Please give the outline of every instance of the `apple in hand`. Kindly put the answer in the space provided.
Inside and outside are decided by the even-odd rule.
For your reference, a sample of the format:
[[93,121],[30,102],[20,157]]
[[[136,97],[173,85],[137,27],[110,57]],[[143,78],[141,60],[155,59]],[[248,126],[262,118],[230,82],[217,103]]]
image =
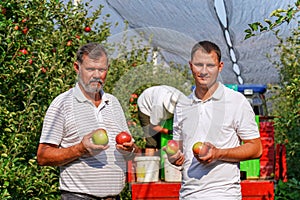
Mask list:
[[126,142],[131,142],[132,138],[132,137],[128,132],[124,131],[121,132],[117,135],[115,139],[117,144],[122,144]]
[[179,149],[179,143],[178,145],[177,141],[173,140],[169,140],[167,143],[166,150],[166,152],[168,155],[172,155],[176,154]]
[[109,141],[107,133],[105,129],[99,129],[95,131],[92,136],[92,140],[94,144],[99,145],[107,145]]
[[202,157],[206,155],[207,155],[209,148],[209,147],[202,142],[197,142],[193,145],[192,149],[194,154],[199,156]]

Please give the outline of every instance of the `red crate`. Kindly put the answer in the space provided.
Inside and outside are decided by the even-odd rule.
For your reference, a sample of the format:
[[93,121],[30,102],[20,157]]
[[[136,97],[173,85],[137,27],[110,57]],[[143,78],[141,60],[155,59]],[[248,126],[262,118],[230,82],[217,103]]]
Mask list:
[[178,200],[180,187],[180,183],[160,182],[153,182],[149,183],[131,183],[132,199],[133,200]]
[[[132,194],[132,200],[178,200],[179,197],[180,183],[160,182],[155,182],[151,183],[130,183]],[[263,180],[253,181],[246,180],[241,182],[242,200],[274,200],[274,185],[273,181],[265,181]]]
[[275,157],[275,149],[274,145],[270,146],[268,145],[270,144],[266,144],[262,142],[263,148],[262,156],[261,156],[260,160],[270,160],[274,161]]
[[266,133],[270,132],[274,132],[274,122],[272,121],[263,121],[259,123],[260,131],[261,132],[266,132]]
[[263,179],[267,179],[274,178],[275,169],[274,162],[275,164],[275,160],[262,161],[261,159],[260,164],[260,178]]
[[272,181],[252,181],[246,180],[241,182],[242,200],[274,200],[274,182]]
[[260,178],[263,179],[267,179],[274,178],[275,167],[275,152],[274,133],[274,122],[272,121],[262,121],[264,122],[260,122],[260,134],[263,148],[263,152],[261,157],[260,160]]

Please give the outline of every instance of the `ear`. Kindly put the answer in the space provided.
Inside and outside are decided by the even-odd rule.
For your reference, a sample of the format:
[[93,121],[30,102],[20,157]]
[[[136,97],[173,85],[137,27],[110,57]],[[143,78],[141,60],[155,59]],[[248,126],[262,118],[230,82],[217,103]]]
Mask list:
[[222,71],[224,64],[225,63],[221,62],[220,61],[218,69],[220,73]]
[[77,75],[79,72],[79,66],[78,62],[74,62],[73,66],[75,71],[76,71]]
[[191,70],[192,70],[192,65],[191,61],[189,61],[189,65]]

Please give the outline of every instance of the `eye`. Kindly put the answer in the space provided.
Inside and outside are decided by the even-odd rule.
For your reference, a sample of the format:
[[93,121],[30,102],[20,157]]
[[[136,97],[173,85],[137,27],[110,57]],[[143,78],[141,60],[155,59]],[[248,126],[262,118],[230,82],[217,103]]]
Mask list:
[[98,70],[101,72],[102,73],[107,71],[107,68],[102,68]]
[[195,63],[197,64],[193,64],[194,66],[199,67],[203,67],[205,65],[201,63]]
[[217,65],[213,64],[207,64],[207,67],[209,68],[213,68]]
[[95,70],[94,68],[86,68],[87,71],[91,72]]

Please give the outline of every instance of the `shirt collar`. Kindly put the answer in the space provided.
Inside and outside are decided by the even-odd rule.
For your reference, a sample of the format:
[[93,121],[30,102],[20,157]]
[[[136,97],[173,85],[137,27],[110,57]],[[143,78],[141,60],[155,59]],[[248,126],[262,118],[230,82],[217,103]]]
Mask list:
[[[205,102],[211,99],[218,100],[220,100],[222,97],[224,93],[224,89],[223,84],[219,82],[218,87],[211,97],[205,101],[204,102]],[[196,88],[194,88],[192,93],[191,95],[193,102],[203,102],[203,101],[196,96],[195,93]]]
[[[85,96],[81,90],[80,85],[79,87],[79,83],[76,83],[74,90],[74,97],[80,102],[90,101],[85,97]],[[100,91],[102,98],[102,102],[107,104],[109,101],[109,100],[105,92],[101,89]]]

